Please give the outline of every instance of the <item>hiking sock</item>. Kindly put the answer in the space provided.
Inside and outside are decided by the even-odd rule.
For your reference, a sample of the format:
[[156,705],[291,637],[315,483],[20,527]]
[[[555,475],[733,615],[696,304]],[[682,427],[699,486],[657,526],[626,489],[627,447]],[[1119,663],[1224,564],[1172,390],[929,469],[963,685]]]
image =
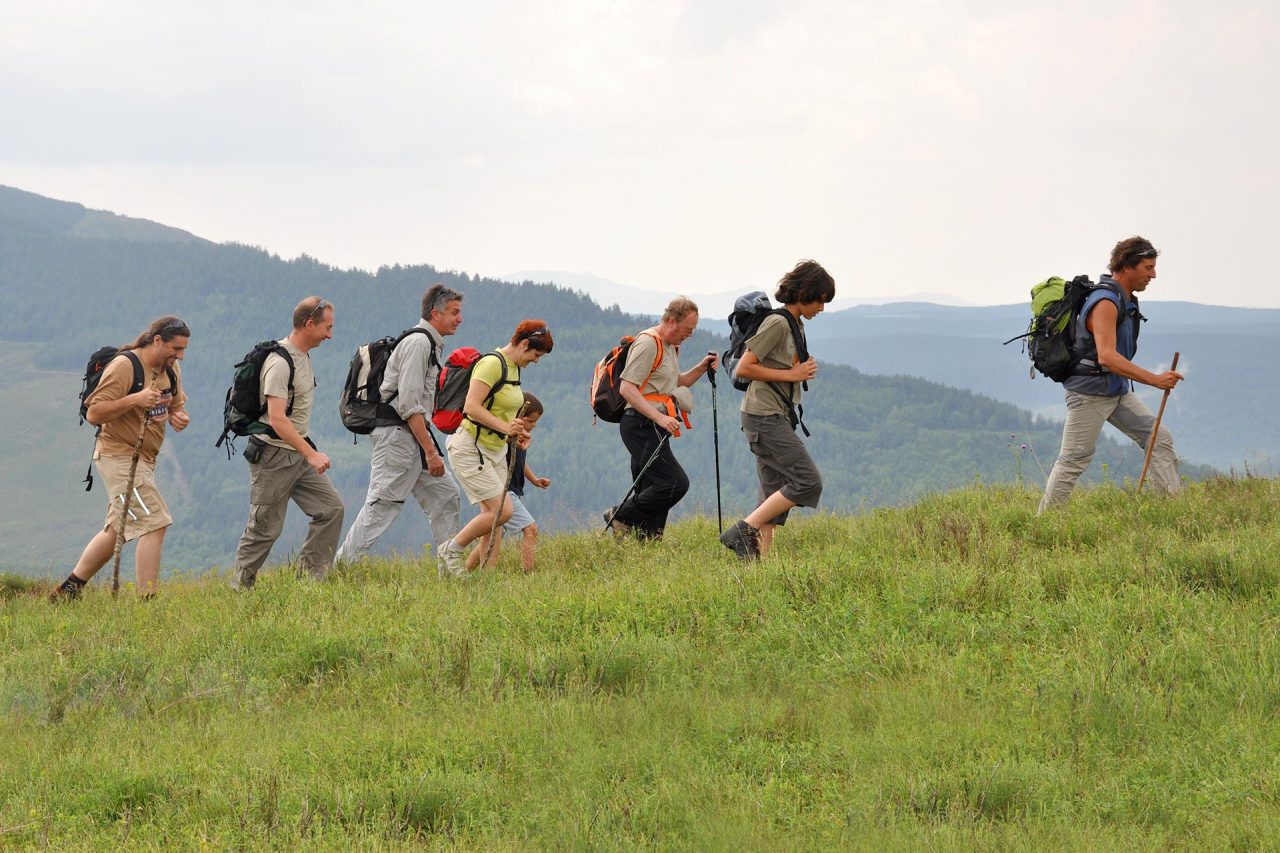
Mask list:
[[86,581],[71,573],[68,577],[58,588],[58,592],[68,598],[77,598],[88,581]]

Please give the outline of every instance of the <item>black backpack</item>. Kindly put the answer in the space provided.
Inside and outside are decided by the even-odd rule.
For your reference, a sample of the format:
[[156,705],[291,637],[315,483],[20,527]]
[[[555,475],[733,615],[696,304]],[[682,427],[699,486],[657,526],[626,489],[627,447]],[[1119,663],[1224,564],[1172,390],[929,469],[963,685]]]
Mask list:
[[[752,381],[736,377],[736,369],[745,352],[747,341],[756,334],[761,324],[770,316],[776,314],[785,317],[791,330],[799,361],[804,363],[810,357],[805,336],[796,318],[784,308],[774,308],[767,294],[761,291],[754,291],[741,297],[735,302],[733,312],[729,315],[730,339],[729,347],[721,356],[721,366],[732,379],[733,388],[745,392]],[[799,426],[807,438],[811,434],[803,422],[803,406],[796,407],[792,402],[791,388],[783,386],[794,384],[769,382],[769,387],[773,388],[787,407],[792,428]],[[803,390],[808,391],[807,381],[802,381]]]
[[[133,368],[133,379],[128,394],[134,394],[144,389],[146,382],[145,371],[138,356],[131,350],[121,350],[114,346],[104,346],[93,353],[89,358],[82,381],[82,387],[79,397],[79,425],[86,423],[89,397],[98,386],[107,367],[118,355],[125,355],[130,361]],[[165,369],[169,379],[170,386],[176,396],[178,389],[178,383],[175,371],[168,365]],[[93,485],[92,462],[85,478],[86,491],[90,491]],[[99,424],[95,429],[95,440],[102,428]]]
[[[1087,298],[1097,289],[1104,289],[1121,296],[1118,289],[1106,284],[1093,283],[1086,275],[1080,275],[1068,281],[1059,277],[1052,277],[1034,286],[1031,291],[1032,318],[1026,332],[1003,343],[1006,345],[1018,340],[1026,340],[1026,350],[1032,364],[1032,370],[1060,383],[1072,375],[1103,374],[1103,370],[1095,364],[1083,374],[1080,365],[1083,354],[1076,352],[1074,347],[1081,311]],[[1119,313],[1117,325],[1126,321],[1124,312]],[[1140,322],[1134,325],[1135,342],[1140,328]],[[1136,297],[1131,300],[1136,306]]]
[[431,345],[429,359],[439,369],[434,342],[423,327],[414,327],[403,332],[397,337],[385,337],[360,346],[353,356],[339,400],[339,412],[343,425],[355,435],[368,435],[375,427],[403,424],[402,420],[390,403],[398,394],[398,390],[383,401],[380,390],[391,354],[401,341],[415,333],[427,335]]
[[293,408],[295,365],[287,349],[277,341],[265,341],[255,345],[234,368],[233,382],[227,393],[224,408],[224,428],[214,447],[219,447],[226,441],[228,458],[235,452],[231,436],[267,435],[273,438],[279,438],[274,429],[260,420],[265,411],[261,397],[261,375],[265,359],[273,353],[280,355],[288,365],[289,371],[286,415],[291,414]]

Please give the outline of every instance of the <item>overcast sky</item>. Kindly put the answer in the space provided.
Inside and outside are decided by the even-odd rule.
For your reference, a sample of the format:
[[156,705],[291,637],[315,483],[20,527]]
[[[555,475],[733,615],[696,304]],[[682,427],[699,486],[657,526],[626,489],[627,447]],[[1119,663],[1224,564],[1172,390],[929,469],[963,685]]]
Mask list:
[[877,3],[739,0],[615,2],[209,3],[0,1],[0,183],[182,228],[211,239],[254,244],[290,258],[303,252],[342,267],[421,262],[492,276],[527,269],[586,271],[635,287],[696,293],[767,286],[800,258],[817,258],[835,275],[839,296],[939,292],[976,305],[1022,301],[1031,284],[1052,274],[1098,273],[1116,239],[1140,232],[1164,252],[1149,297],[1280,308],[1280,294],[1265,253],[1277,224],[1280,147],[1280,3],[1028,2],[997,0]]

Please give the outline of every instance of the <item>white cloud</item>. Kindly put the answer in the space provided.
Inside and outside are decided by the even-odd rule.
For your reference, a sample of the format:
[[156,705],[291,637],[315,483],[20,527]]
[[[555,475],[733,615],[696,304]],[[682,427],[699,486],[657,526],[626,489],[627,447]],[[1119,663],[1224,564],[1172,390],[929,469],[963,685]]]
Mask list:
[[1116,238],[1144,232],[1166,251],[1154,296],[1280,306],[1258,268],[1232,248],[1263,245],[1277,210],[1277,56],[1270,43],[1280,11],[1267,4],[926,2],[565,2],[438,4],[261,3],[250,7],[197,3],[31,4],[0,1],[1,182],[292,254],[303,252],[344,265],[419,261],[489,273],[521,268],[585,269],[638,286],[704,292],[769,283],[801,255],[820,258],[843,287],[873,293],[950,290],[970,302],[1020,301],[1028,284],[1053,273],[1096,272]]

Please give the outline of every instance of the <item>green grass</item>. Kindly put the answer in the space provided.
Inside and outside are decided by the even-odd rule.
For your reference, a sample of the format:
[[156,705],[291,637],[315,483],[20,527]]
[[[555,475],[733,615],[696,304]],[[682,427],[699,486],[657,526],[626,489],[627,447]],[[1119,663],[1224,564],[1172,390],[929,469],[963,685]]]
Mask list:
[[1107,487],[1079,492],[1068,511],[1035,519],[1036,494],[982,487],[856,518],[812,516],[780,532],[778,554],[764,564],[740,565],[715,542],[714,521],[689,521],[656,546],[614,544],[588,534],[547,538],[540,572],[523,576],[508,553],[503,568],[466,584],[439,582],[431,566],[368,561],[320,586],[271,571],[250,594],[233,594],[218,577],[166,582],[156,601],[111,600],[100,578],[79,603],[51,607],[20,583],[0,596],[0,846],[375,849],[425,845],[485,849],[654,847],[668,849],[1275,849],[1280,838],[1280,491],[1272,480],[1208,481],[1169,501]]

